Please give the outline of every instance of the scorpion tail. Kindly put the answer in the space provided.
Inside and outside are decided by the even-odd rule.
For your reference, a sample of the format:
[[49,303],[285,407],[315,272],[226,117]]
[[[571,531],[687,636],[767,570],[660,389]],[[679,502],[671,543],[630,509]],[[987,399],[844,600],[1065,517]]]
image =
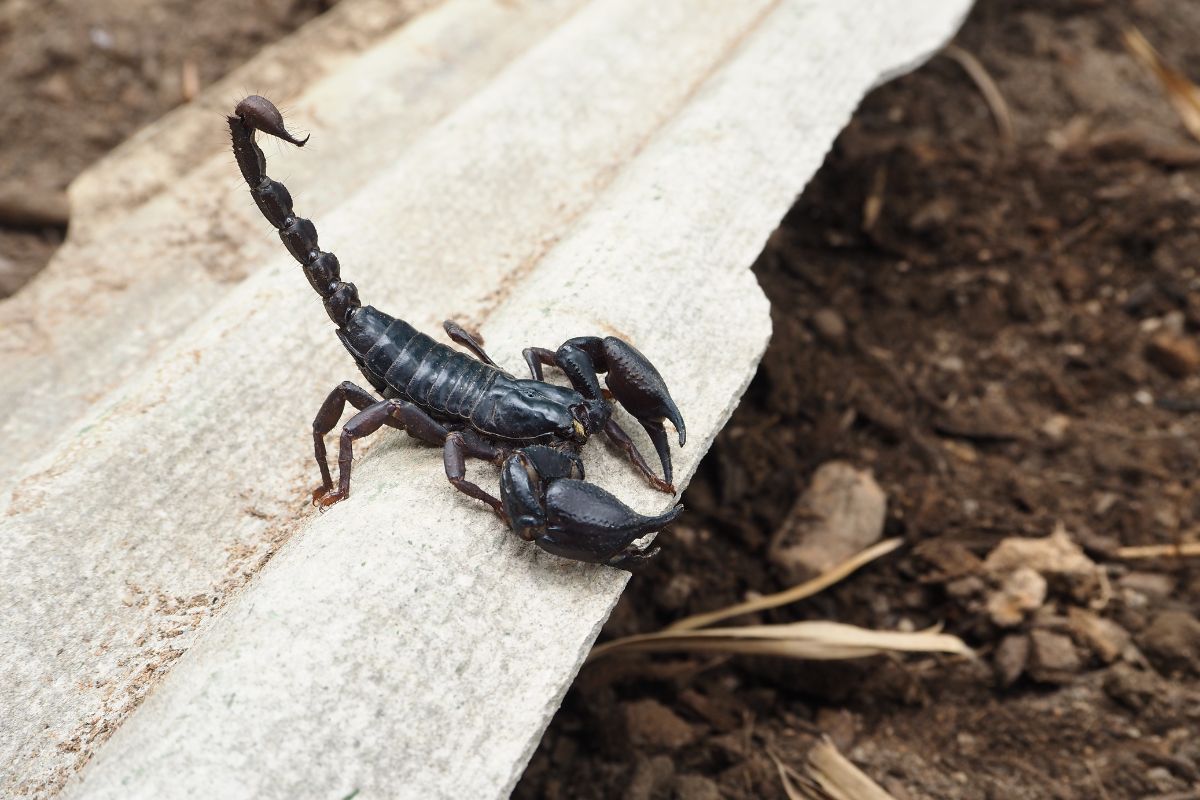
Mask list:
[[290,194],[283,184],[267,176],[265,156],[255,140],[256,130],[302,147],[309,138],[299,139],[287,131],[278,108],[267,99],[255,94],[242,100],[228,118],[234,154],[240,170],[260,211],[277,230],[285,247],[301,265],[310,284],[324,300],[326,310],[336,325],[345,327],[352,312],[361,306],[355,285],[341,281],[339,263],[335,255],[319,250],[317,232],[312,221],[295,215]]

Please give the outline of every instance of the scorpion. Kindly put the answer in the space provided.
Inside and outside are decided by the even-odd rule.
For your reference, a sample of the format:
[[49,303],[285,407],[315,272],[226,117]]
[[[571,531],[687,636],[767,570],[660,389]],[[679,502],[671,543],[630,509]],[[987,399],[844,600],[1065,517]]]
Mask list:
[[[349,380],[335,387],[321,405],[312,424],[315,457],[323,483],[312,492],[313,503],[324,509],[349,497],[354,441],[389,426],[425,443],[442,447],[446,477],[457,490],[488,505],[518,537],[558,556],[631,570],[655,555],[660,548],[637,545],[637,540],[672,523],[683,510],[680,504],[657,516],[641,516],[604,489],[586,481],[580,451],[591,436],[603,432],[655,489],[673,494],[670,442],[663,420],[670,421],[682,447],[686,439],[685,423],[659,372],[641,352],[616,336],[570,338],[556,350],[529,346],[523,353],[532,378],[517,378],[491,360],[479,339],[453,320],[444,322],[445,334],[472,355],[438,342],[405,321],[361,303],[355,284],[341,280],[339,259],[332,253],[320,250],[315,224],[295,214],[288,188],[266,175],[266,159],[255,139],[256,130],[302,148],[309,138],[298,139],[286,129],[280,110],[267,99],[254,94],[242,100],[228,120],[236,162],[256,204],[321,298],[339,339],[364,377],[382,399]],[[659,478],[614,416],[614,400],[631,413],[647,433],[659,457],[664,477]],[[486,460],[500,468],[499,498],[466,479],[466,458]],[[341,419],[347,402],[358,411],[341,428],[336,487],[329,468],[325,439]],[[572,388],[544,381],[543,366],[561,369]],[[606,372],[604,390],[598,380]]]

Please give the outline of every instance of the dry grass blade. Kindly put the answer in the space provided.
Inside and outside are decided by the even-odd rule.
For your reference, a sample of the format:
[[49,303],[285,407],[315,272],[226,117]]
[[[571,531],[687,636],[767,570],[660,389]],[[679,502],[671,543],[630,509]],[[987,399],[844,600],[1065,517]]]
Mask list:
[[616,653],[681,651],[771,656],[807,660],[841,660],[861,658],[885,652],[935,652],[971,656],[971,649],[958,637],[935,630],[916,632],[874,631],[840,623],[816,621],[785,624],[679,631],[667,630],[621,638],[594,648],[589,655],[588,661]]
[[1192,137],[1200,141],[1200,89],[1183,74],[1168,65],[1154,46],[1134,26],[1125,30],[1123,37],[1126,47],[1134,57],[1155,75],[1182,122]]
[[881,165],[874,173],[869,192],[863,206],[862,229],[867,232],[874,228],[882,213],[887,180],[887,165]]
[[1192,542],[1188,543],[1139,546],[1129,546],[1117,548],[1115,554],[1119,559],[1148,559],[1155,558],[1188,557],[1200,556],[1200,542]]
[[876,544],[815,578],[784,591],[713,611],[687,617],[670,625],[665,631],[681,631],[697,629],[728,618],[786,605],[814,595],[843,579],[868,563],[899,548],[904,541],[899,538],[893,538]]
[[989,108],[996,123],[1005,150],[1011,150],[1016,142],[1015,130],[1010,110],[998,86],[982,63],[973,54],[951,43],[944,48],[943,53],[960,65],[978,88]]
[[782,786],[789,800],[831,800],[830,796],[816,787],[810,786],[803,776],[787,765],[773,752],[768,748],[767,753],[777,768]]
[[896,800],[893,796],[882,788],[839,752],[832,742],[826,738],[817,743],[808,754],[808,767],[811,777],[835,800]]

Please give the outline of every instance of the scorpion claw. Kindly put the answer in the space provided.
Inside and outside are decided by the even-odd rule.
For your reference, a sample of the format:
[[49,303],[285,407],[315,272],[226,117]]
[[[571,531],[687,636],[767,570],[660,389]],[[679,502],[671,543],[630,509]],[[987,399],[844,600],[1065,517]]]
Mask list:
[[658,516],[644,516],[634,511],[608,492],[593,484],[573,479],[559,479],[551,482],[546,491],[546,529],[535,538],[536,545],[549,552],[577,560],[622,567],[648,560],[659,548],[638,548],[633,542],[674,522],[682,511],[682,506],[678,505]]
[[518,451],[504,463],[501,480],[501,496],[508,522],[514,533],[550,553],[571,559],[627,569],[652,557],[659,548],[638,547],[635,541],[670,524],[682,512],[682,505],[656,516],[642,516],[600,487],[582,480],[582,465],[577,456],[556,451],[548,447],[534,446]]
[[610,336],[603,340],[604,355],[608,370],[606,383],[614,398],[637,418],[655,443],[670,481],[669,450],[662,421],[669,420],[677,431],[679,446],[686,443],[686,428],[681,414],[659,372],[643,354],[631,345],[618,338]]
[[[607,401],[611,398],[629,411],[639,422],[652,440],[660,460],[665,481],[660,486],[651,475],[646,474],[657,487],[664,490],[673,483],[670,447],[663,421],[668,419],[676,430],[680,447],[686,443],[686,429],[684,421],[661,375],[649,360],[633,346],[618,338],[589,336],[569,339],[554,354],[533,347],[525,352],[535,378],[539,378],[540,364],[553,363],[565,372],[575,388],[588,400],[591,407],[600,406],[602,411],[589,411],[590,433],[602,428],[617,440],[641,471],[647,472],[644,461],[632,451],[632,444],[624,434],[611,426]],[[605,390],[600,387],[596,373],[607,373]]]
[[657,555],[661,548],[657,546],[639,547],[631,545],[623,551],[603,562],[608,566],[633,572]]

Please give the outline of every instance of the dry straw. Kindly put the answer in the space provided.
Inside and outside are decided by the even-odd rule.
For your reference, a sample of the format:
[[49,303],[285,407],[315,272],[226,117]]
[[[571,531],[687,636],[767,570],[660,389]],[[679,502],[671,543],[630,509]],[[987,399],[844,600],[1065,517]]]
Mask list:
[[808,597],[841,580],[865,564],[900,547],[900,539],[892,539],[875,545],[810,581],[785,591],[682,620],[662,631],[625,637],[597,646],[589,655],[589,661],[617,653],[686,651],[731,654],[760,655],[812,660],[838,660],[860,658],[887,652],[934,652],[971,656],[973,651],[960,639],[937,629],[914,632],[874,631],[836,622],[809,621],[784,624],[698,629],[719,620],[776,607]]
[[1126,47],[1139,62],[1155,75],[1183,124],[1193,138],[1200,141],[1200,89],[1182,73],[1169,65],[1157,50],[1138,29],[1131,27],[1125,30],[1123,36]]

